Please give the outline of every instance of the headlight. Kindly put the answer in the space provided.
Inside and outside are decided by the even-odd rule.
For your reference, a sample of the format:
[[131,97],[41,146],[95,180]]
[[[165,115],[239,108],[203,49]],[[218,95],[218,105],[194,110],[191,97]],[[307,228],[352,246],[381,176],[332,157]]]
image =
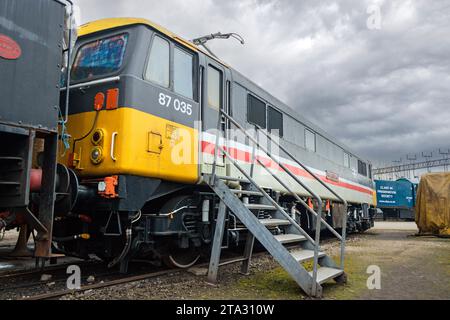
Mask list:
[[91,161],[95,164],[99,164],[103,159],[103,152],[102,148],[97,146],[92,149],[90,156]]
[[103,130],[101,129],[96,129],[91,138],[91,142],[95,145],[100,145],[105,135]]

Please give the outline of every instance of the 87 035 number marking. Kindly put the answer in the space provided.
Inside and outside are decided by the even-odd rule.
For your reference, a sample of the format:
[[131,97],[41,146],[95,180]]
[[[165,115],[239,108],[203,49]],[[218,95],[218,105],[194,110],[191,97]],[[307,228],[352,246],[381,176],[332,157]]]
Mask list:
[[172,106],[175,110],[176,111],[183,113],[183,114],[192,115],[192,105],[180,100],[176,98],[174,99],[170,96],[160,92],[158,101],[161,106],[164,106],[168,108]]

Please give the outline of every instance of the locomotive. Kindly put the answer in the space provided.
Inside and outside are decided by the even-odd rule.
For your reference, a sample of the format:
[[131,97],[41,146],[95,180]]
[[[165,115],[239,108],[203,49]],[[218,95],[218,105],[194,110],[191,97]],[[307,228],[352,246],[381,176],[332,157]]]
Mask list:
[[[371,164],[222,61],[190,42],[147,20],[132,18],[115,18],[90,22],[80,27],[70,67],[70,75],[60,89],[60,106],[69,101],[67,112],[62,111],[61,117],[68,120],[59,124],[58,159],[55,165],[54,206],[51,227],[51,248],[45,258],[56,252],[85,259],[93,254],[108,262],[110,267],[120,264],[122,271],[126,271],[129,260],[135,257],[180,268],[190,267],[203,255],[210,251],[219,204],[219,200],[206,181],[208,175],[215,174],[227,181],[231,189],[241,190],[247,178],[233,165],[234,161],[251,172],[255,182],[270,194],[281,206],[290,210],[296,206],[291,189],[313,208],[318,205],[306,190],[290,181],[288,174],[271,161],[263,151],[256,151],[257,163],[251,161],[256,152],[247,137],[233,133],[229,120],[219,117],[220,111],[226,112],[234,121],[257,136],[260,129],[268,133],[348,202],[348,210],[343,213],[334,195],[325,190],[300,167],[280,150],[276,158],[290,169],[301,181],[325,200],[323,218],[335,229],[343,228],[338,219],[343,215],[347,216],[347,229],[351,232],[365,231],[372,226],[376,199],[371,171]],[[225,231],[224,247],[238,246],[248,232],[233,213],[229,211]],[[306,210],[298,208],[299,215],[292,215],[307,232],[315,232],[314,217]],[[32,212],[44,204],[39,192],[30,191],[27,209]],[[264,166],[270,167],[289,187],[289,191],[271,175],[266,174]],[[253,211],[259,219],[269,218],[269,213],[262,206]],[[217,141],[229,151],[233,162],[217,150]],[[247,192],[249,203],[258,195]],[[277,148],[268,140],[267,144],[272,151]],[[272,228],[271,232],[279,232],[279,228]],[[17,224],[9,223],[9,229]],[[7,107],[2,105],[2,114]]]
[[375,180],[377,196],[377,207],[383,211],[383,219],[392,218],[410,220],[414,220],[415,216],[415,208],[418,184],[411,181],[405,178],[402,178],[395,181],[385,180]]

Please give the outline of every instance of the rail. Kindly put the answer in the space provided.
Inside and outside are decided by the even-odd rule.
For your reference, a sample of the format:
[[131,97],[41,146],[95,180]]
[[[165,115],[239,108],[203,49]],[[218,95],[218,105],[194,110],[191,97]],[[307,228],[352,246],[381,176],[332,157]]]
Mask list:
[[[345,205],[342,224],[342,233],[340,236],[322,217],[323,201],[319,195],[306,185],[280,161],[275,157],[244,129],[242,126],[223,110],[219,110],[217,127],[218,131],[216,137],[212,174],[213,184],[216,177],[216,168],[219,149],[230,161],[263,195],[270,202],[302,233],[314,244],[313,281],[313,293],[317,288],[317,274],[320,237],[321,222],[341,241],[340,267],[343,271],[344,267],[345,245],[347,214],[348,205],[346,201],[317,176],[306,166],[297,159],[267,133],[257,128],[256,133],[261,132],[273,143],[281,150],[299,165],[312,177],[316,180]],[[247,174],[223,147],[220,146],[221,126],[229,121],[237,128],[253,143],[253,148],[257,148],[261,150],[265,153],[296,182],[314,198],[316,199],[318,206],[317,213],[311,208],[274,173],[255,156],[255,149],[253,149],[252,160],[251,175]],[[314,240],[300,227],[296,221],[279,206],[277,202],[270,197],[252,178],[253,172],[253,165],[255,160],[301,204],[312,214],[316,217],[316,227]]]

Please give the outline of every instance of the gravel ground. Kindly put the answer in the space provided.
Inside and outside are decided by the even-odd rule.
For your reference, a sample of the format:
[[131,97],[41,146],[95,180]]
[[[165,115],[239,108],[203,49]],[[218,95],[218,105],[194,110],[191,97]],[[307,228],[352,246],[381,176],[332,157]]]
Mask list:
[[[61,300],[69,300],[78,299],[82,300],[101,299],[128,299],[139,300],[158,299],[162,300],[171,299],[224,299],[231,298],[225,294],[233,283],[243,276],[239,274],[239,265],[230,265],[220,268],[220,277],[218,285],[212,285],[206,282],[206,276],[197,276],[189,272],[183,271],[145,280],[127,284],[79,293],[75,293],[61,298]],[[254,259],[252,266],[253,272],[259,272],[277,267],[279,265],[270,257],[265,255]]]
[[[187,270],[159,277],[122,285],[68,295],[60,299],[64,300],[81,299],[79,300],[104,299],[135,299],[139,300],[152,299],[241,299],[276,299],[281,297],[271,294],[270,288],[274,285],[264,279],[260,283],[262,287],[253,287],[252,281],[256,278],[256,283],[259,277],[273,270],[279,270],[279,264],[270,256],[264,253],[256,256],[252,259],[250,275],[246,276],[239,273],[241,264],[232,264],[224,266],[219,269],[219,279],[218,284],[212,285],[206,282],[206,275],[195,275]],[[282,295],[282,299],[302,299],[307,298],[300,290],[296,284],[287,274],[281,274],[281,279],[275,279],[281,287],[288,287],[287,295]],[[323,245],[323,249],[330,252],[339,252],[338,243],[330,242]],[[358,237],[352,237],[348,243],[355,242]],[[197,271],[207,272],[206,268]]]
[[[356,298],[363,299],[428,299],[433,300],[450,299],[450,239],[431,237],[416,237],[417,229],[415,223],[409,223],[399,222],[386,222],[368,231],[366,238],[375,245],[364,244],[361,248],[365,249],[364,261],[380,267],[381,271],[381,290],[369,290],[365,287]],[[349,254],[357,254],[357,250],[350,247]]]
[[[348,283],[342,286],[332,283],[324,285],[324,299],[450,299],[450,241],[446,239],[427,237],[415,237],[416,227],[414,223],[396,222],[378,222],[376,227],[363,234],[350,236],[347,243],[346,268]],[[60,299],[214,299],[308,299],[299,289],[294,282],[269,255],[264,254],[253,258],[250,276],[239,275],[240,264],[230,265],[220,268],[218,285],[207,284],[205,275],[198,276],[185,271],[143,281],[66,296]],[[381,270],[381,290],[368,290],[366,283],[368,277],[367,270],[368,265],[378,265]],[[339,251],[338,242],[323,244],[323,249],[329,254],[337,256]]]
[[[415,237],[417,229],[414,222],[376,222],[375,227],[363,234],[351,235],[347,241],[345,269],[348,276],[348,284],[338,285],[332,282],[324,284],[323,299],[450,299],[450,239],[430,237]],[[267,254],[259,254],[252,259],[250,276],[240,275],[240,264],[222,266],[219,271],[219,281],[216,286],[206,283],[206,275],[198,275],[185,271],[181,271],[151,279],[95,290],[71,294],[59,299],[66,300],[76,299],[85,300],[101,299],[106,300],[129,299],[135,300],[158,299],[217,299],[221,300],[240,299],[308,299],[284,270]],[[369,276],[366,269],[372,265],[378,266],[381,271],[381,289],[369,290],[366,283]],[[339,242],[328,242],[321,246],[329,254],[337,259],[339,254]],[[206,272],[205,268],[200,268],[200,272]]]

